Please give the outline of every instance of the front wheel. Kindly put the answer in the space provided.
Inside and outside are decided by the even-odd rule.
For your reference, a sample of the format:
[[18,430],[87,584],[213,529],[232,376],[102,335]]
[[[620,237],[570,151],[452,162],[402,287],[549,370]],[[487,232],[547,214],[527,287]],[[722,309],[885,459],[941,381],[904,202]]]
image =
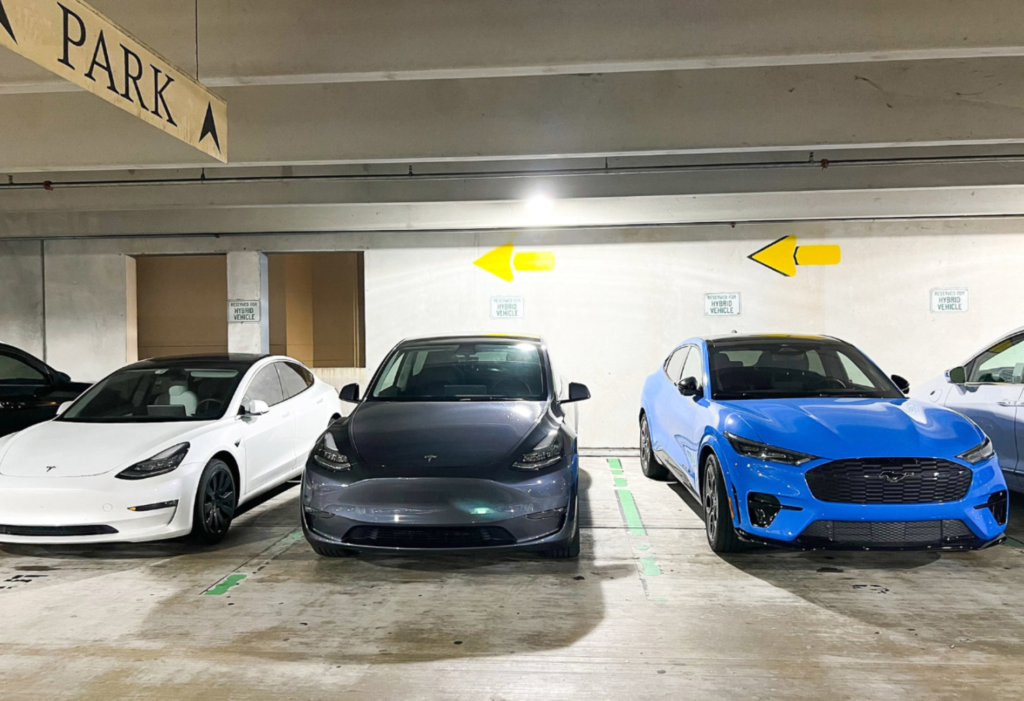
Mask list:
[[578,557],[581,551],[580,536],[580,528],[577,520],[577,524],[572,538],[567,545],[559,546],[543,552],[544,557],[551,559],[573,559]]
[[667,480],[670,476],[667,469],[657,461],[653,451],[648,420],[646,414],[641,418],[640,431],[640,455],[642,471],[646,477],[656,480]]
[[709,454],[705,461],[704,482],[702,497],[704,509],[707,540],[713,552],[718,553],[738,552],[742,547],[732,523],[732,515],[725,482],[719,461],[714,454]]
[[192,535],[193,539],[204,545],[216,544],[225,538],[233,518],[238,499],[238,494],[234,476],[227,464],[218,459],[213,459],[206,466],[200,478],[194,506]]

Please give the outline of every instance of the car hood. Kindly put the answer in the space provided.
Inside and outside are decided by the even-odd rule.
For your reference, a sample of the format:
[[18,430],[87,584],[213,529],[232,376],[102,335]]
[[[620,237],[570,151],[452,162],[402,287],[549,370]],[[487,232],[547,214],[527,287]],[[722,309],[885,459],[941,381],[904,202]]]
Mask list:
[[370,464],[392,466],[419,466],[439,468],[476,467],[496,463],[516,448],[538,422],[546,410],[546,402],[511,401],[507,402],[384,402],[372,401],[361,404],[349,419],[349,436],[356,451],[362,459]]
[[[950,410],[928,403],[908,399],[822,398],[771,400],[741,400],[720,402],[731,414],[724,423],[727,431],[771,445],[830,459],[866,457],[934,457],[951,458],[981,443],[985,434],[969,420]],[[757,434],[749,435],[744,425]]]
[[210,426],[212,422],[167,422],[131,424],[125,423],[85,423],[58,421],[50,421],[31,427],[0,442],[0,476],[21,477],[80,477],[98,475],[125,468],[177,443],[187,441]]

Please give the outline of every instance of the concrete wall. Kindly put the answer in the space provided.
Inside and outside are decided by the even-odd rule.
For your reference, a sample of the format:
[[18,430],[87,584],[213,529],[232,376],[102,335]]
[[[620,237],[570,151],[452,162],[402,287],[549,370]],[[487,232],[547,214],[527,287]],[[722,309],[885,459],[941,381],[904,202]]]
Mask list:
[[17,346],[39,357],[44,356],[43,300],[41,243],[37,241],[0,241],[0,342]]
[[[115,239],[47,242],[47,334],[51,363],[81,378],[94,378],[117,367],[125,358],[124,254],[356,250],[365,250],[367,370],[322,371],[335,384],[365,379],[392,346],[404,337],[444,333],[537,333],[546,337],[564,375],[589,385],[595,398],[582,407],[584,446],[633,446],[640,388],[646,375],[655,370],[672,347],[690,336],[731,332],[826,333],[854,342],[885,369],[919,383],[955,364],[982,345],[1022,323],[1015,294],[1024,247],[1024,220],[970,220],[815,223],[500,233],[284,235],[165,239]],[[777,238],[792,234],[803,244],[831,243],[842,247],[842,263],[827,267],[800,267],[790,279],[752,262],[746,257]],[[509,240],[522,252],[551,251],[555,269],[542,272],[515,271],[509,283],[473,265],[480,256]],[[961,286],[970,289],[970,310],[964,314],[934,314],[929,307],[930,289]],[[739,317],[711,318],[704,316],[703,295],[710,292],[740,292],[743,312]],[[491,320],[490,296],[519,295],[525,299],[524,320]],[[40,324],[30,305],[13,320],[7,308],[0,334]],[[0,265],[10,269],[13,256],[4,253]],[[23,285],[31,293],[31,275]]]

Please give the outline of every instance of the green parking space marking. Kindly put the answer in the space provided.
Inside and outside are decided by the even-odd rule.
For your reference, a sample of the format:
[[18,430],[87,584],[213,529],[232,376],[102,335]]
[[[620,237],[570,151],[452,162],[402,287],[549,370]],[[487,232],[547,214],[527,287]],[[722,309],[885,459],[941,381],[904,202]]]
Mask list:
[[614,486],[617,488],[627,488],[627,482],[625,478],[615,477],[614,480]]
[[613,474],[622,474],[623,472],[621,461],[613,458],[608,460],[609,465]]
[[223,579],[223,580],[203,593],[206,595],[217,596],[225,594],[228,590],[237,585],[248,576],[244,574],[232,574]]
[[647,576],[657,576],[661,575],[661,571],[654,558],[652,557],[641,557],[640,560],[643,574]]
[[615,491],[618,497],[621,513],[631,535],[638,536],[646,536],[647,534],[642,522],[638,508],[631,492],[627,489],[620,489]]

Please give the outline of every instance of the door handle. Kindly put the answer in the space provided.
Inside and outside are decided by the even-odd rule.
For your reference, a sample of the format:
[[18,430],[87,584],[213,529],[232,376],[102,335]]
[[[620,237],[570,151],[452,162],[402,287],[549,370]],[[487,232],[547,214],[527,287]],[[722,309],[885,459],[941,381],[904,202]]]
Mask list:
[[1007,400],[1001,400],[996,403],[1000,406],[1007,407],[1017,407],[1024,406],[1024,403],[1015,401]]
[[282,414],[283,418],[289,418],[291,415],[291,413],[289,412]]

